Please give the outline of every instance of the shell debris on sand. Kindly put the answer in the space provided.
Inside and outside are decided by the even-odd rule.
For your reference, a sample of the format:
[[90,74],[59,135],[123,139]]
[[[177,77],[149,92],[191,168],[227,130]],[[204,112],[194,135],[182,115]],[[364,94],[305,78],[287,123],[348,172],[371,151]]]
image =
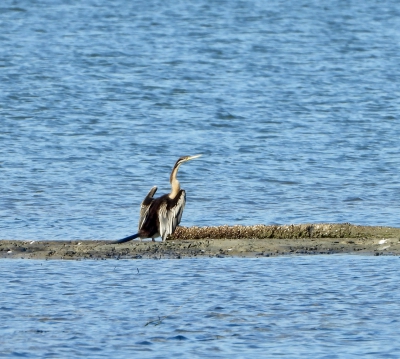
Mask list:
[[202,239],[232,239],[255,238],[259,239],[276,238],[286,239],[305,238],[361,238],[364,236],[369,237],[375,233],[381,233],[385,227],[390,232],[394,231],[400,235],[400,229],[388,227],[359,226],[348,223],[342,224],[302,224],[280,225],[260,225],[247,226],[237,225],[231,226],[225,225],[221,226],[199,227],[178,227],[174,233],[168,239],[179,239],[183,240]]

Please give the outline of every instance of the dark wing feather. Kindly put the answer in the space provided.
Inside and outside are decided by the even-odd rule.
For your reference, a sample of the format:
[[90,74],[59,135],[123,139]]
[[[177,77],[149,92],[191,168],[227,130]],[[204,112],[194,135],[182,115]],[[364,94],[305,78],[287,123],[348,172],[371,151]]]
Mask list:
[[163,201],[160,206],[158,213],[159,225],[159,233],[164,242],[168,236],[174,232],[176,228],[179,224],[181,220],[186,201],[186,194],[184,190],[181,190],[176,197],[172,200],[167,201]]
[[154,194],[155,194],[157,190],[157,186],[153,186],[141,204],[140,211],[140,216],[138,225],[138,229],[140,230],[147,215],[149,208],[151,204],[154,200]]

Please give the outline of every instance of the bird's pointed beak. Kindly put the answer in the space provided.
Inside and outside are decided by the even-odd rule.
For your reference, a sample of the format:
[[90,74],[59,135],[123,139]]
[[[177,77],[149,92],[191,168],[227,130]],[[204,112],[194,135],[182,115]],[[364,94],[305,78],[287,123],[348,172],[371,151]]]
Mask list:
[[190,160],[195,159],[201,156],[202,156],[202,154],[198,154],[193,156],[188,156],[187,160]]

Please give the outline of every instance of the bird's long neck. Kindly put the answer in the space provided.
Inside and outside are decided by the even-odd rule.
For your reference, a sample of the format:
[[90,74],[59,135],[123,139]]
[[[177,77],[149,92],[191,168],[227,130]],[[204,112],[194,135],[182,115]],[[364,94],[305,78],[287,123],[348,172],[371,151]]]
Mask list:
[[170,176],[171,189],[171,193],[169,195],[170,198],[173,199],[175,198],[180,190],[180,184],[178,180],[177,179],[177,173],[180,165],[178,165],[173,168],[173,169]]

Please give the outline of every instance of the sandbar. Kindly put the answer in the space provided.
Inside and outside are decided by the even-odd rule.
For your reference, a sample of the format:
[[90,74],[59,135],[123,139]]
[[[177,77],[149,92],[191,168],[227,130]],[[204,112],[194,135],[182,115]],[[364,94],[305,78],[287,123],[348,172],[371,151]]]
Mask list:
[[60,260],[77,260],[90,259],[94,260],[117,259],[160,259],[167,258],[171,259],[205,257],[225,258],[230,257],[269,257],[287,255],[355,254],[370,255],[400,255],[400,228],[375,226],[359,226],[346,223],[341,224],[307,224],[285,225],[226,226],[204,227],[178,227],[173,236],[165,241],[137,240],[119,244],[112,244],[112,240],[37,240],[33,241],[4,239],[0,241],[0,258]]

